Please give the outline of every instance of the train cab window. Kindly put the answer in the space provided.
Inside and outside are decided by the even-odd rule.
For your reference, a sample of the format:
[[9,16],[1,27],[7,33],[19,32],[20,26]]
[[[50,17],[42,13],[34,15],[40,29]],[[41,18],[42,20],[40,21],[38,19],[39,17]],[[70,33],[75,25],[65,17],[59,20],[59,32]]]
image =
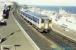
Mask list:
[[43,20],[42,18],[41,23],[44,23],[44,19]]

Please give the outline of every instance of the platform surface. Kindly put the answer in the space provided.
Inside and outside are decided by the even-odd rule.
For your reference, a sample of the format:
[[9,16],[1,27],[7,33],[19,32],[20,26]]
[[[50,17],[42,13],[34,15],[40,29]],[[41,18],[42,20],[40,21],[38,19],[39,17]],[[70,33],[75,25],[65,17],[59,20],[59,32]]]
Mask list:
[[[27,40],[23,34],[23,33],[17,25],[13,19],[11,13],[10,15],[7,21],[6,20],[7,24],[6,26],[0,26],[0,34],[2,38],[7,37],[7,39],[3,42],[0,44],[0,46],[3,46],[12,45],[15,50],[14,44],[15,45],[20,45],[20,46],[15,48],[18,50],[35,50],[31,43]],[[8,36],[9,34],[13,33],[15,34]],[[12,50],[12,49],[11,48],[11,50]]]

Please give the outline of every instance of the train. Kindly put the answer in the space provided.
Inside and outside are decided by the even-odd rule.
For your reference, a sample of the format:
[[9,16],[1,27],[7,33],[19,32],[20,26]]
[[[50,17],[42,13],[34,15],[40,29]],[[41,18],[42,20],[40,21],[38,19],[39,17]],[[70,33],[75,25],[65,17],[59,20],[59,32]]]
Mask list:
[[28,10],[24,9],[20,9],[20,12],[19,12],[22,18],[26,20],[31,24],[34,26],[32,27],[34,27],[40,32],[49,32],[50,30],[50,25],[48,25],[52,22],[47,18],[49,17],[42,15],[35,12],[32,12]]

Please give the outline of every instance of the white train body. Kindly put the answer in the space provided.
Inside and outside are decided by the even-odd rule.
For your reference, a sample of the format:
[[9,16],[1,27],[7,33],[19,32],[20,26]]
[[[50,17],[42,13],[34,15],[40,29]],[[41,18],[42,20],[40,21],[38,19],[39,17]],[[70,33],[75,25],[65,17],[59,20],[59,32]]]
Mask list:
[[20,13],[24,19],[25,19],[30,22],[35,26],[36,26],[37,29],[41,32],[45,31],[48,32],[49,28],[49,21],[47,16],[44,16],[40,14],[33,12],[32,12],[28,10],[21,9],[20,12]]

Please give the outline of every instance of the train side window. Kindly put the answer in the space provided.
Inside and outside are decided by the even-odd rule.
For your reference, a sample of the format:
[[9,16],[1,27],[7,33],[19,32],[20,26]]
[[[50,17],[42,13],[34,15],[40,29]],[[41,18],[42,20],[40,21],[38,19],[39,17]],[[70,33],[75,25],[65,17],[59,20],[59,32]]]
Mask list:
[[41,23],[44,23],[44,19],[43,20],[42,18]]

